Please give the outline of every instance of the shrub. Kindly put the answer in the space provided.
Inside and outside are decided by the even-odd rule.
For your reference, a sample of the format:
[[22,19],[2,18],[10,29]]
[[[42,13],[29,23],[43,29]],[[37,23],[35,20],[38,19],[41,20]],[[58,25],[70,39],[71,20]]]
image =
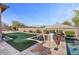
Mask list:
[[30,30],[28,31],[31,33],[34,31]]
[[26,32],[26,30],[22,31],[25,32]]
[[56,31],[54,30],[50,30],[51,33],[54,33]]
[[36,31],[37,33],[41,33],[41,31],[37,29]]
[[45,35],[46,34],[49,34],[49,31],[48,30],[44,30]]
[[18,30],[17,27],[12,27],[13,32],[14,31]]
[[73,31],[67,31],[65,32],[66,36],[71,37],[75,36],[75,32]]
[[58,30],[57,29],[56,34],[60,34],[64,31],[61,30]]

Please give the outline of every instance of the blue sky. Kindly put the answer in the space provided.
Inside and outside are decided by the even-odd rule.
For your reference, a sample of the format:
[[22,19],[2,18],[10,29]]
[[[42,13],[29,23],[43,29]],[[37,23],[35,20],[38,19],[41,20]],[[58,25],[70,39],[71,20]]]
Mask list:
[[62,4],[58,3],[57,4],[55,3],[48,4],[46,3],[36,3],[38,4],[34,3],[24,3],[26,4],[22,3],[24,4],[20,3],[12,3],[10,4],[5,4],[9,6],[9,7],[2,15],[2,20],[4,23],[11,24],[12,21],[15,20],[20,21],[20,22],[25,24],[28,25],[34,25],[32,26],[37,25],[52,25],[58,22],[58,23],[62,23],[63,21],[67,20],[71,21],[69,20],[71,19],[73,15],[73,11],[76,9],[79,9],[79,4],[74,4],[76,3],[70,4],[67,3],[67,4],[62,3],[64,4],[60,3]]

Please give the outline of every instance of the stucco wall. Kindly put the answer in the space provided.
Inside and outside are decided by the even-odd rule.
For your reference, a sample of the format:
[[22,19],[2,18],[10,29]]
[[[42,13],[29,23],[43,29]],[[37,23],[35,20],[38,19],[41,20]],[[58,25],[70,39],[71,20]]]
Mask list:
[[18,28],[18,30],[23,32],[24,31],[29,32],[30,30],[34,32],[36,32],[38,29],[39,31],[40,29],[41,33],[44,28]]
[[[35,32],[37,31],[35,30],[40,30],[41,32],[46,29],[44,28],[19,28],[18,30],[23,32],[24,31],[29,32],[29,30],[31,30]],[[63,32],[68,31],[74,31],[75,33],[75,37],[77,34],[77,28],[62,28],[58,29],[58,30],[62,30]],[[57,30],[56,28],[45,28],[48,30]]]

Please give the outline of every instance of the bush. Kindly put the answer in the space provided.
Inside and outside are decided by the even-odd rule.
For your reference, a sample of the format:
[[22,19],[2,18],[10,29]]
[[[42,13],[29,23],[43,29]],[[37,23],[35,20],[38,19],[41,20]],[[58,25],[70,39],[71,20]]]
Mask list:
[[66,36],[70,37],[74,37],[75,36],[75,32],[73,31],[67,31],[65,32]]
[[14,31],[18,30],[17,27],[12,27],[13,32]]
[[64,31],[61,30],[56,30],[56,34],[60,34]]
[[49,34],[49,31],[48,30],[44,30],[45,35],[46,34]]
[[54,30],[50,30],[51,33],[54,33],[56,31]]
[[26,30],[22,31],[25,32],[26,32]]
[[28,31],[31,33],[34,31],[30,30]]
[[41,31],[37,29],[36,32],[39,33],[43,33]]

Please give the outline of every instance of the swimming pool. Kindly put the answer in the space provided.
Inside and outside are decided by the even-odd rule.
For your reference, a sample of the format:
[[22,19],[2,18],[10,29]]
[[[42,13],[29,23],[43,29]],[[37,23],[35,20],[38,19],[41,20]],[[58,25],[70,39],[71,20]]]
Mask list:
[[66,41],[67,45],[66,43],[67,50],[67,54],[70,55],[79,55],[79,40],[77,40],[73,38],[66,38]]

